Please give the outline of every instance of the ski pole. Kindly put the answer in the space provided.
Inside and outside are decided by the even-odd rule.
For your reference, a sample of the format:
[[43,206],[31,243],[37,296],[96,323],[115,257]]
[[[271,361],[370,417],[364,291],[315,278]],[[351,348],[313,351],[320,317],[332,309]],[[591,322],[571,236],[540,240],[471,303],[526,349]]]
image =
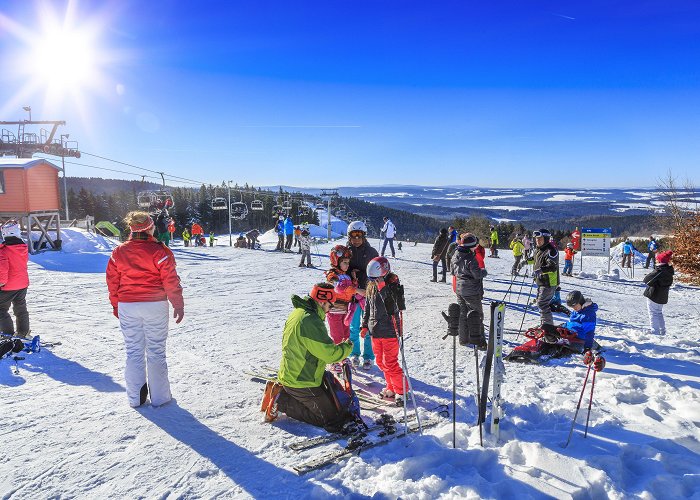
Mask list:
[[478,349],[476,345],[474,345],[474,349],[476,372],[476,393],[477,407],[479,428],[480,444],[483,448],[483,434],[482,427],[483,425],[481,417],[481,398],[480,394],[481,392],[481,388],[479,372],[479,364]]
[[509,287],[506,292],[502,300],[502,302],[504,302],[510,293],[516,276],[514,275],[512,275],[511,280]]
[[527,267],[526,269],[526,274],[523,278],[521,282],[520,286],[516,300],[516,304],[519,304],[520,298],[522,294],[522,290],[525,282],[527,278]]
[[453,376],[452,413],[453,435],[453,449],[457,448],[456,447],[456,338],[457,337],[453,336]]
[[533,280],[530,289],[528,293],[528,297],[527,302],[524,306],[523,315],[521,323],[516,341],[518,340],[520,335],[522,331],[522,328],[524,324],[524,320],[529,306],[529,302],[531,297],[532,289],[534,286],[534,278]]
[[585,377],[583,386],[578,403],[576,408],[568,438],[564,447],[567,447],[571,439],[573,432],[576,420],[581,404],[583,396],[587,384],[588,378],[592,367],[589,363],[587,372]]
[[[407,385],[415,412],[420,434],[422,434],[422,425],[410,377],[405,357],[403,335],[403,316],[400,311],[398,326],[396,323],[396,318],[392,316],[392,320],[394,323],[395,330],[398,334],[400,351],[402,360],[402,368],[404,372],[404,379],[401,383]],[[404,390],[404,407],[407,404]]]
[[584,438],[588,437],[587,436],[587,432],[589,424],[589,421],[592,403],[595,383],[597,370],[594,369],[593,373],[591,389],[586,422],[584,434]]

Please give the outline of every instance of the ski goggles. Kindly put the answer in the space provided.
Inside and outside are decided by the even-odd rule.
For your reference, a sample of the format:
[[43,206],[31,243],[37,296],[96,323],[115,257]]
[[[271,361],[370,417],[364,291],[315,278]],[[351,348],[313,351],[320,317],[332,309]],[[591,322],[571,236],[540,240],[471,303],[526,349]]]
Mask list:
[[364,238],[365,234],[363,231],[351,231],[349,234],[349,238],[352,239],[360,239]]
[[535,238],[540,237],[550,237],[551,235],[549,232],[545,231],[535,231],[534,230],[533,235]]

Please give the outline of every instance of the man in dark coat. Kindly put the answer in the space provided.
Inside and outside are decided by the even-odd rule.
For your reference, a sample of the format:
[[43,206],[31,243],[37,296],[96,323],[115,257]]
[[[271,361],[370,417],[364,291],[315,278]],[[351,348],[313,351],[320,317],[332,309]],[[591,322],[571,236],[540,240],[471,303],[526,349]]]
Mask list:
[[442,275],[441,282],[446,282],[446,267],[447,269],[446,258],[447,250],[450,243],[449,235],[446,228],[442,228],[434,243],[431,255],[433,270],[433,275],[432,282],[437,282],[437,272],[438,264],[442,261]]

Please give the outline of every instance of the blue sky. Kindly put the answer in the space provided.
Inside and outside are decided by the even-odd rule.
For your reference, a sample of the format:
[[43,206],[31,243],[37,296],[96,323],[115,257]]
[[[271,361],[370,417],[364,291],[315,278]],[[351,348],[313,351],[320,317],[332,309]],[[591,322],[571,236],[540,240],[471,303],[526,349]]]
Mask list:
[[[0,58],[4,60],[25,53],[29,43],[18,26],[40,38],[43,17],[69,15],[71,31],[90,29],[98,81],[77,83],[71,93],[47,95],[42,85],[28,85],[26,72],[0,72],[0,120],[25,119],[24,105],[32,105],[34,119],[66,119],[65,131],[79,141],[81,150],[186,178],[217,183],[225,179],[257,185],[337,186],[400,183],[430,185],[466,184],[493,187],[653,186],[669,169],[678,177],[699,181],[700,135],[700,3],[695,1],[504,1],[494,2],[328,1],[198,1],[35,2],[0,0]],[[134,178],[72,165],[68,175]],[[132,170],[85,156],[82,163]]]

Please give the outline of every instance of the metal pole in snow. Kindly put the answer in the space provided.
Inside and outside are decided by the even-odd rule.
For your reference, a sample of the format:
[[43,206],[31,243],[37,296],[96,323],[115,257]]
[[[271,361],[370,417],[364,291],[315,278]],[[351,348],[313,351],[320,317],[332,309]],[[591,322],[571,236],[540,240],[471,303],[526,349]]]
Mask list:
[[228,194],[228,219],[229,233],[230,247],[232,247],[232,236],[231,215],[231,191],[230,184],[231,180],[227,182]]

